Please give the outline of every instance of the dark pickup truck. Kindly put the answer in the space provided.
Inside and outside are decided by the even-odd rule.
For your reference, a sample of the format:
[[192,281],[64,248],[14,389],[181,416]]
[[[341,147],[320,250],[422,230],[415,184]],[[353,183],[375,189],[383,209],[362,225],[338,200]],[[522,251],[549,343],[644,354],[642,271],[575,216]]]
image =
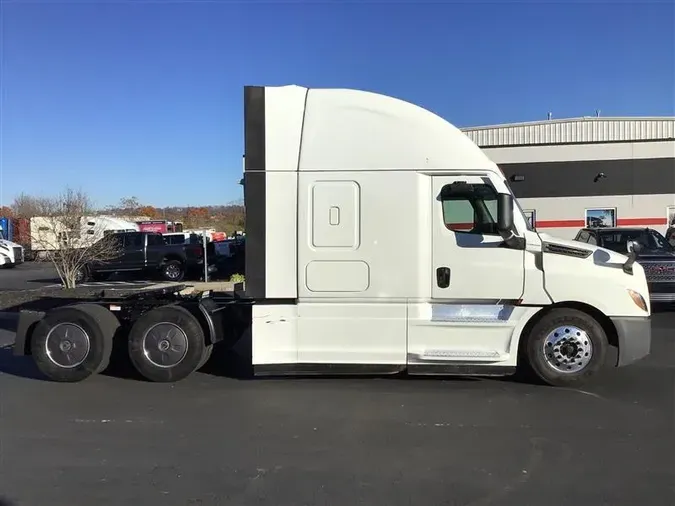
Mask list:
[[[110,235],[101,240],[107,241],[112,240],[117,242],[116,250],[120,253],[117,258],[103,262],[90,262],[78,275],[78,283],[89,279],[96,280],[106,280],[112,273],[131,272],[146,272],[152,275],[158,275],[168,281],[180,281],[187,275],[197,275],[203,273],[204,267],[204,249],[202,245],[193,243],[183,244],[167,244],[162,235],[158,233],[146,232],[125,232]],[[209,271],[215,270],[209,258]]]
[[641,247],[637,261],[644,269],[652,302],[675,302],[675,248],[656,230],[649,228],[606,228],[584,228],[579,231],[575,240],[598,246],[623,254],[628,254],[628,242],[633,241],[639,243]]

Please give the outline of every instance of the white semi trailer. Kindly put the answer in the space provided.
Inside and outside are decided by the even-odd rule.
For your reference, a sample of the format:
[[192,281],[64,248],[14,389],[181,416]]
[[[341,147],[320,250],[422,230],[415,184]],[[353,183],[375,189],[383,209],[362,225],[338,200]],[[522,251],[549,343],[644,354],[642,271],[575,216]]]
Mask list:
[[645,276],[633,253],[628,257],[590,245],[559,239],[532,230],[498,167],[458,129],[427,110],[401,100],[365,91],[284,87],[245,87],[245,155],[244,186],[247,217],[245,290],[180,297],[160,290],[156,294],[75,304],[44,313],[21,312],[15,353],[31,354],[42,372],[55,381],[79,381],[108,367],[113,339],[127,339],[129,358],[141,375],[153,381],[177,381],[196,371],[209,357],[214,343],[229,346],[250,339],[250,359],[255,375],[362,373],[383,374],[510,375],[519,369],[550,385],[578,386],[600,369],[609,346],[618,347],[617,367],[629,364],[649,354],[651,338],[649,295]]

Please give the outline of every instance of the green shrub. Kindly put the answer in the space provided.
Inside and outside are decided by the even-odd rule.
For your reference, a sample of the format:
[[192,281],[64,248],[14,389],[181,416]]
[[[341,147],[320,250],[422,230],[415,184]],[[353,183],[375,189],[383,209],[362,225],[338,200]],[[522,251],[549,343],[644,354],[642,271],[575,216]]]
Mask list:
[[235,273],[237,274],[233,274],[230,278],[230,282],[237,283],[241,283],[245,281],[245,277],[243,274]]

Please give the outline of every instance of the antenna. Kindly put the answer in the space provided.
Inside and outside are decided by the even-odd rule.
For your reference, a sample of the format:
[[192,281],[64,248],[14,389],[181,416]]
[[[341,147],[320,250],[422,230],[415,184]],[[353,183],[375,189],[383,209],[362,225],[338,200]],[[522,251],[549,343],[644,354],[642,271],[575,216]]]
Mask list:
[[601,111],[600,109],[596,109],[595,112],[596,118],[599,118],[600,116]]
[[552,118],[552,112],[548,112],[547,117],[548,120],[550,121]]

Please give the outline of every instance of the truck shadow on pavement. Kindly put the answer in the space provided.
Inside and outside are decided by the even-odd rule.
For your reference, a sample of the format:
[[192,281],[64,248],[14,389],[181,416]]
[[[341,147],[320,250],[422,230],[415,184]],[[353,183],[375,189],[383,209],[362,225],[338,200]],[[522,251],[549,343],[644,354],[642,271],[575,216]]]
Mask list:
[[[18,377],[37,380],[46,380],[46,378],[41,374],[32,360],[31,357],[27,356],[22,357],[14,356],[11,348],[0,348],[0,373],[2,373]],[[0,506],[4,506],[2,501],[0,498]]]

